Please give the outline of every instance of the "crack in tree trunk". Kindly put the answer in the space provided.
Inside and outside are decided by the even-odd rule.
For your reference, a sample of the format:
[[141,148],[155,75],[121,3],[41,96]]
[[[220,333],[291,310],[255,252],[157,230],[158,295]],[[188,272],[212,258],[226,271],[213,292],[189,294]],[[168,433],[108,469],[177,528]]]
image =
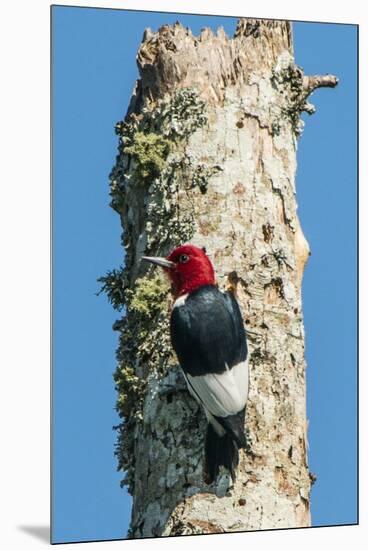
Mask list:
[[[309,504],[311,480],[307,464],[304,337],[301,297],[302,273],[310,251],[298,220],[295,196],[296,140],[301,131],[300,113],[311,109],[305,98],[317,87],[336,85],[337,79],[331,75],[306,77],[294,63],[291,26],[288,22],[240,19],[232,40],[220,28],[216,34],[206,28],[198,38],[179,24],[162,26],[156,33],[146,29],[137,57],[140,74],[124,121],[116,126],[121,139],[117,161],[111,175],[112,205],[121,215],[126,253],[126,268],[103,279],[112,302],[126,307],[126,316],[115,325],[120,334],[116,379],[119,394],[118,409],[123,419],[116,453],[134,502],[129,536],[142,537],[310,526]],[[252,448],[241,452],[236,481],[223,498],[216,496],[217,486],[207,486],[203,480],[203,439],[206,423],[203,412],[184,389],[185,383],[168,341],[169,290],[157,274],[139,262],[142,254],[165,254],[185,240],[206,248],[215,266],[219,287],[232,286],[240,303],[248,332],[250,360],[250,389],[246,422]]]

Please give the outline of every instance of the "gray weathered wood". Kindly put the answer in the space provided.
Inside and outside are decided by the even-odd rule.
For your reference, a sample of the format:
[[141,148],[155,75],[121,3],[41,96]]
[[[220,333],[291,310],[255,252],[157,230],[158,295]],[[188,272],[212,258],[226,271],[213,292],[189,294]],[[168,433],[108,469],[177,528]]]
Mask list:
[[[308,470],[304,333],[301,296],[302,273],[310,251],[298,220],[295,186],[297,136],[302,132],[301,111],[314,112],[306,98],[316,87],[337,85],[335,76],[308,77],[294,64],[291,26],[288,22],[240,19],[234,37],[229,39],[221,28],[214,34],[207,28],[197,37],[179,24],[161,27],[156,34],[147,28],[137,55],[140,77],[137,81],[125,121],[116,127],[122,143],[111,177],[112,206],[121,214],[126,259],[125,271],[110,273],[103,282],[113,304],[126,306],[127,316],[114,327],[121,332],[116,379],[119,394],[118,409],[125,422],[120,426],[117,453],[133,502],[130,537],[139,537],[309,526],[311,477]],[[232,287],[236,293],[247,325],[250,353],[250,391],[246,421],[251,443],[250,451],[241,451],[237,480],[230,488],[224,476],[217,486],[208,487],[202,480],[204,416],[188,393],[170,347],[168,331],[170,292],[158,270],[141,264],[141,254],[167,254],[173,247],[188,241],[207,248],[216,269],[218,285]]]

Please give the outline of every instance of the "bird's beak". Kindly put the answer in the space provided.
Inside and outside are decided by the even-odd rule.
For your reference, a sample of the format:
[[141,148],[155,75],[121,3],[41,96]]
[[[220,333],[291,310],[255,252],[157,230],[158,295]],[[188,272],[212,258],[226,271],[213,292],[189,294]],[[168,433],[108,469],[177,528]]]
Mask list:
[[147,261],[165,268],[171,269],[175,267],[175,263],[166,259],[167,258],[161,257],[151,257],[143,256],[142,259],[143,260]]

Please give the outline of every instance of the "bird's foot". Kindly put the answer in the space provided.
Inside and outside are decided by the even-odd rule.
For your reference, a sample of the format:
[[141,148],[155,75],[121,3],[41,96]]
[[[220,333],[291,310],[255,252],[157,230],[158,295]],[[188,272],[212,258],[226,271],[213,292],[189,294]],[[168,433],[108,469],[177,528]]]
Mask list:
[[215,482],[215,492],[216,496],[220,498],[224,497],[233,486],[232,478],[230,473],[224,466],[220,466],[220,470]]

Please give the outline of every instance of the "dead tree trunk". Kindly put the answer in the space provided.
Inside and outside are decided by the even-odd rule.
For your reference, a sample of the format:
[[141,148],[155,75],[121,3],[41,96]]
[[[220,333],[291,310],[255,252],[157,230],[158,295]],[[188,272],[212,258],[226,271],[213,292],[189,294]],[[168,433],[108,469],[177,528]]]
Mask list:
[[[301,111],[314,112],[306,97],[317,87],[336,85],[335,76],[305,77],[293,58],[291,26],[288,22],[241,19],[232,40],[220,28],[215,35],[207,28],[197,37],[179,24],[164,26],[156,33],[146,30],[137,57],[140,73],[125,120],[115,127],[120,137],[119,156],[111,174],[112,207],[121,215],[126,266],[103,277],[104,287],[116,308],[126,307],[123,318],[114,325],[121,332],[115,381],[119,396],[117,407],[122,418],[116,452],[134,503],[129,536],[136,537],[239,531],[310,525],[309,503],[311,483],[307,462],[307,436],[304,337],[301,297],[301,280],[309,249],[298,220],[295,195],[296,141],[302,129]],[[187,241],[206,248],[215,266],[219,286],[234,286],[246,321],[250,351],[250,390],[246,422],[252,450],[241,452],[237,478],[233,487],[207,486],[202,479],[204,415],[188,393],[170,346],[168,327],[170,294],[167,283],[155,269],[141,263],[141,255],[165,255],[174,247]]]

